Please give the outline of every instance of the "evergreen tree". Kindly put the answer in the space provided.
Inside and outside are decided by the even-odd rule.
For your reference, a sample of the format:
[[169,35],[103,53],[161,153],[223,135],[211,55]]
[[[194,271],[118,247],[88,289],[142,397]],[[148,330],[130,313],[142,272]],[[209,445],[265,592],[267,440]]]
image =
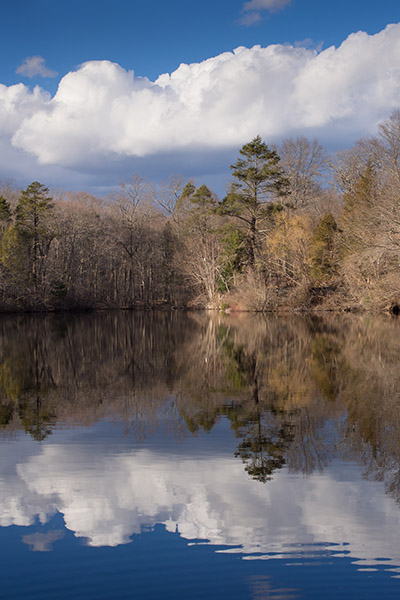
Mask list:
[[337,271],[336,240],[337,225],[335,219],[331,214],[326,214],[320,221],[315,231],[311,241],[310,252],[311,275],[316,282],[323,282],[331,278]]
[[279,155],[271,149],[257,136],[249,143],[243,146],[240,151],[240,157],[231,167],[234,181],[228,194],[221,204],[220,209],[221,214],[229,215],[239,220],[244,224],[247,231],[247,253],[249,266],[254,268],[256,250],[259,244],[259,240],[261,225],[270,215],[282,207],[273,202],[286,193],[288,182],[281,168]]
[[0,226],[2,230],[3,230],[7,228],[11,221],[11,210],[10,205],[6,199],[2,196],[0,196]]
[[245,262],[244,241],[243,232],[232,223],[227,223],[221,230],[222,260],[223,268],[222,268],[219,280],[219,291],[223,293],[227,292],[231,287],[234,280],[235,273],[241,273]]
[[353,188],[350,192],[344,194],[344,207],[341,221],[342,237],[342,242],[344,255],[348,255],[361,250],[367,246],[371,245],[375,236],[380,231],[380,215],[381,211],[379,205],[379,184],[377,174],[375,168],[369,161],[367,166],[355,182]]
[[204,238],[206,234],[211,232],[213,228],[213,221],[215,217],[214,213],[216,205],[215,199],[209,188],[204,184],[198,188],[193,190],[189,198],[188,215],[188,220],[187,224],[190,231],[194,232]]
[[39,264],[41,258],[45,255],[52,237],[49,229],[48,217],[53,207],[52,198],[48,196],[49,189],[38,182],[33,182],[22,192],[17,204],[15,215],[15,224],[16,230],[20,237],[25,243],[29,259],[31,276],[34,288],[36,290],[40,274]]

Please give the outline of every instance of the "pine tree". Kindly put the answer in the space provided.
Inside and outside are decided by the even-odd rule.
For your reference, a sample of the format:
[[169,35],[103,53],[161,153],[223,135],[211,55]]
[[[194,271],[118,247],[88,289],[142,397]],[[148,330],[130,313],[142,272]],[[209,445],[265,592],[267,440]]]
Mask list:
[[53,208],[52,198],[48,196],[49,189],[38,182],[33,182],[22,192],[17,204],[15,215],[15,228],[20,237],[25,243],[30,261],[30,269],[33,285],[36,292],[39,276],[39,265],[40,259],[47,251],[51,237],[48,221],[48,217]]
[[244,145],[240,151],[241,156],[231,167],[234,181],[228,194],[221,204],[220,209],[221,214],[229,215],[241,221],[247,230],[247,245],[248,265],[252,268],[255,264],[256,250],[259,244],[259,240],[261,224],[275,211],[280,209],[281,205],[273,203],[286,193],[288,182],[281,168],[279,155],[271,149],[257,136],[249,143]]

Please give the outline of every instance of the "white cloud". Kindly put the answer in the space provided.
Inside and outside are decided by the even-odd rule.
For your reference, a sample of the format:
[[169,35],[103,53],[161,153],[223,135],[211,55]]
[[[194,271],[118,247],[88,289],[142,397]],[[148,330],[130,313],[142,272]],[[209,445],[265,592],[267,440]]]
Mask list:
[[261,21],[262,19],[261,13],[256,11],[249,11],[251,12],[247,12],[239,19],[239,23],[243,25],[250,26],[256,23]]
[[34,56],[26,57],[20,66],[16,69],[16,73],[23,75],[29,78],[33,78],[39,76],[45,78],[51,78],[56,77],[58,73],[51,69],[46,66],[46,62],[44,58],[38,55]]
[[[315,49],[282,45],[247,48],[242,47],[196,64],[183,64],[171,74],[163,74],[154,83],[108,61],[91,61],[63,77],[53,98],[36,86],[32,91],[22,84],[9,87],[0,84],[0,146],[31,154],[40,164],[80,172],[102,173],[105,169],[136,161],[148,164],[155,157],[165,157],[173,172],[181,172],[182,159],[198,166],[202,159],[207,163],[211,154],[233,151],[259,133],[269,143],[291,135],[315,136],[328,145],[351,143],[357,138],[375,131],[377,123],[400,104],[400,24],[395,24],[372,36],[360,32],[350,35],[339,48],[332,47],[320,52]],[[7,161],[7,153],[2,153],[2,161]]]

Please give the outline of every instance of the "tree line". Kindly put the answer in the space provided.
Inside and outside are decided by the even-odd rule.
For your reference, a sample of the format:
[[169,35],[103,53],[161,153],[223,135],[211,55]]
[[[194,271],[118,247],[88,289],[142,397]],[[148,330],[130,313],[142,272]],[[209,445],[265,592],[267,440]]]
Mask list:
[[196,186],[177,177],[156,188],[137,176],[122,184],[119,190],[106,198],[99,198],[84,192],[51,192],[43,185],[35,181],[21,192],[5,182],[0,186],[0,310],[44,310],[82,308],[117,308],[200,307],[264,311],[278,309],[391,309],[398,312],[400,301],[400,281],[398,274],[400,259],[400,114],[398,110],[379,126],[376,136],[359,140],[352,148],[331,158],[319,143],[302,137],[285,140],[277,147],[270,147],[258,136],[241,148],[236,162],[231,166],[232,182],[225,197],[221,200],[205,185]]

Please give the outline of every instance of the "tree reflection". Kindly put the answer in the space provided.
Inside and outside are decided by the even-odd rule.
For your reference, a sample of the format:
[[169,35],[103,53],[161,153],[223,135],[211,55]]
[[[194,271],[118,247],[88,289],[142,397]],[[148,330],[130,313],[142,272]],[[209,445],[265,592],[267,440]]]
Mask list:
[[250,477],[266,483],[283,465],[293,471],[307,473],[323,469],[335,455],[363,463],[367,477],[384,480],[389,493],[400,500],[400,374],[397,366],[400,349],[400,322],[381,316],[267,317],[240,314],[222,318],[221,314],[165,312],[126,312],[64,315],[2,317],[0,321],[0,428],[5,434],[21,429],[39,441],[44,440],[56,425],[89,424],[102,419],[116,419],[125,423],[126,431],[140,442],[161,428],[178,437],[196,434],[199,430],[210,431],[221,418],[227,419],[238,440],[236,456],[241,459]]
[[260,414],[256,422],[248,422],[241,432],[242,437],[235,456],[240,456],[245,465],[246,472],[253,478],[264,483],[272,478],[272,473],[276,470],[281,468],[286,464],[285,454],[292,440],[291,426],[287,424],[283,424],[279,427],[271,425],[262,421]]

